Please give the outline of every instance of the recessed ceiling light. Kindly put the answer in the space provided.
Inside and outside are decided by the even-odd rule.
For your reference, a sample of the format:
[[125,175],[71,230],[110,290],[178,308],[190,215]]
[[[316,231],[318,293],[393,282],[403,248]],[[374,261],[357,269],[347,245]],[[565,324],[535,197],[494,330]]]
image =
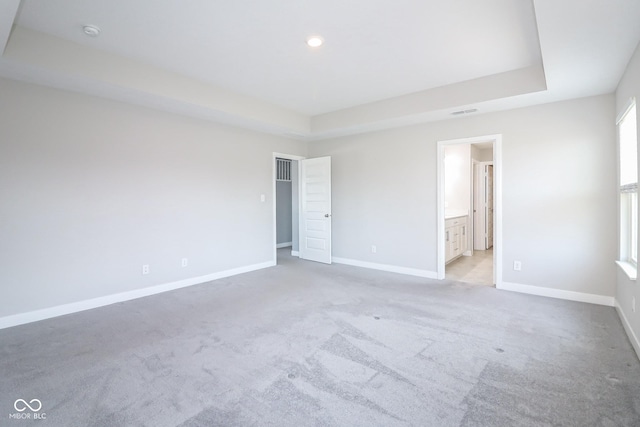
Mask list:
[[87,25],[83,26],[83,32],[88,36],[93,37],[97,37],[100,33],[101,31],[99,27],[92,25]]
[[317,36],[312,36],[307,39],[307,45],[311,47],[317,47],[321,46],[324,42],[324,41],[321,37]]

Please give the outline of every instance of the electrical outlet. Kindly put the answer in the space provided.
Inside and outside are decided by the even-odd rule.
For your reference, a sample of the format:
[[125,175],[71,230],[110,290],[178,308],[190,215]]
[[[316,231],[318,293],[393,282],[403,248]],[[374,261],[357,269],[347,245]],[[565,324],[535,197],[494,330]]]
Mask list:
[[145,275],[149,274],[150,271],[149,266],[150,265],[143,265],[142,268],[142,274]]
[[635,297],[632,297],[632,311],[635,312],[636,310]]
[[187,267],[188,265],[188,259],[186,258],[182,258],[181,262],[181,266],[183,267]]
[[513,269],[516,271],[521,271],[522,267],[522,265],[521,261],[514,261],[513,265]]
[[372,245],[371,248],[371,252],[373,253],[377,253],[377,247],[374,245]]

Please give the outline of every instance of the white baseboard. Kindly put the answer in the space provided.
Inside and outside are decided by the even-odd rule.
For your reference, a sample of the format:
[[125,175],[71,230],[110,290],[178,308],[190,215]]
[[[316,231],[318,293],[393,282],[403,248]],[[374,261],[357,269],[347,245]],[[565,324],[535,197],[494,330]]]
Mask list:
[[292,257],[293,256],[299,257],[299,251],[296,251],[292,250],[291,253]]
[[411,268],[392,265],[381,264],[368,262],[337,257],[333,257],[331,262],[348,265],[372,269],[397,273],[433,279],[437,279],[437,273],[431,271]]
[[161,293],[207,282],[269,267],[276,265],[274,261],[269,261],[263,263],[255,264],[201,276],[130,291],[105,296],[33,311],[14,315],[7,316],[0,318],[0,329],[47,319],[91,309]]
[[621,320],[626,333],[639,359],[640,359],[640,341],[634,332],[617,299],[615,301],[615,307],[618,314]]
[[570,291],[548,288],[521,284],[505,282],[503,282],[495,288],[505,290],[541,296],[567,300],[601,305],[613,307],[615,304],[614,297]]
[[277,249],[286,247],[290,247],[292,246],[292,242],[286,242],[282,243],[278,243],[276,246]]

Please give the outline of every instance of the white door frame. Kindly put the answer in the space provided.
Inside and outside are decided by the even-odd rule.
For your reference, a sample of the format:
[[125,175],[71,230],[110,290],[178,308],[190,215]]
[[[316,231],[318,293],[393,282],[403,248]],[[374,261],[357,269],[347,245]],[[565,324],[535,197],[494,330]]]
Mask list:
[[[273,152],[272,159],[272,210],[273,224],[272,228],[273,244],[273,262],[275,266],[277,263],[277,229],[276,206],[276,179],[277,175],[276,162],[276,158],[289,159],[289,160],[298,161],[298,180],[300,176],[300,160],[304,160],[306,158],[300,156]],[[299,208],[298,220],[298,224],[300,224],[300,210]],[[298,184],[298,192],[300,193],[300,185]],[[298,200],[300,200],[300,194],[299,194]]]
[[444,162],[445,146],[457,144],[471,144],[485,142],[493,142],[494,184],[494,261],[493,269],[495,286],[499,289],[503,287],[502,282],[503,251],[502,242],[502,134],[480,136],[460,139],[437,141],[437,278],[441,280],[445,278],[445,213]]

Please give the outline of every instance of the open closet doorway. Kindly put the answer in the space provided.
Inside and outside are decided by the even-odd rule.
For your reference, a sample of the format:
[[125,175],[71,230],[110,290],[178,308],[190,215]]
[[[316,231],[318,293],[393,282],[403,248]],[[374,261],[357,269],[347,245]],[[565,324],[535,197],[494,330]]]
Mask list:
[[501,280],[501,217],[500,213],[501,201],[500,163],[501,135],[438,142],[438,278],[499,287]]
[[275,238],[274,259],[276,264],[280,263],[279,258],[299,256],[299,161],[305,158],[286,154],[274,153],[273,163],[274,167],[274,219],[274,234]]
[[331,156],[307,158],[273,152],[273,265],[278,264],[280,255],[287,253],[287,257],[298,257],[305,260],[331,264],[332,258],[331,232],[332,228],[331,199]]

